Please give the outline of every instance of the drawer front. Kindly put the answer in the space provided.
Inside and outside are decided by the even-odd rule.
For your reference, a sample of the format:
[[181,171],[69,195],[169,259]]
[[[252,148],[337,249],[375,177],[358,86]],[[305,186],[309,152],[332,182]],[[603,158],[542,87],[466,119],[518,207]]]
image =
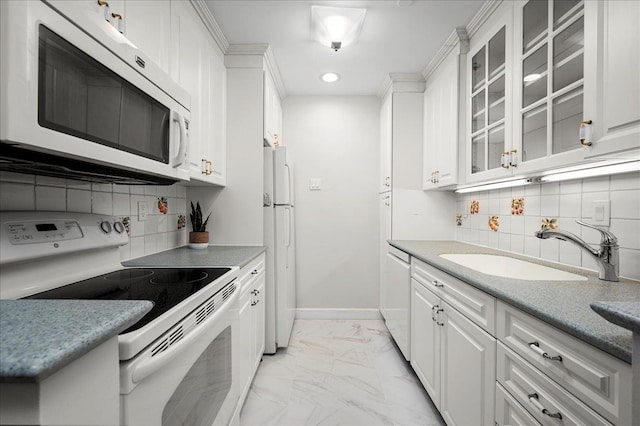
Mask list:
[[496,302],[495,298],[456,278],[413,257],[411,267],[412,277],[427,287],[467,317],[477,325],[489,333],[495,336],[495,322]]
[[611,422],[617,424],[631,424],[631,366],[521,311],[503,302],[498,302],[498,339],[514,351],[591,407]]
[[497,359],[497,380],[537,421],[544,425],[611,425],[607,421],[582,402],[532,366],[521,357],[498,342]]
[[535,426],[540,424],[518,401],[505,390],[503,386],[496,382],[496,399],[495,420],[497,425],[502,426]]
[[265,255],[261,254],[260,256],[245,266],[240,270],[239,277],[241,289],[252,286],[255,281],[265,270]]

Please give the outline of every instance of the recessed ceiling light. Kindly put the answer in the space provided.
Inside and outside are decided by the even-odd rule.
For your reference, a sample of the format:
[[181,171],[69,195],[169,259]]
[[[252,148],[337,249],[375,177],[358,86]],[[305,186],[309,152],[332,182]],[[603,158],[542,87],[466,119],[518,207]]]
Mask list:
[[534,74],[530,74],[523,77],[524,82],[532,82],[537,80],[541,78],[542,76],[543,75],[536,73],[532,73]]
[[332,83],[337,81],[340,79],[340,75],[336,73],[332,72],[328,72],[326,73],[325,73],[320,76],[321,80],[328,83]]

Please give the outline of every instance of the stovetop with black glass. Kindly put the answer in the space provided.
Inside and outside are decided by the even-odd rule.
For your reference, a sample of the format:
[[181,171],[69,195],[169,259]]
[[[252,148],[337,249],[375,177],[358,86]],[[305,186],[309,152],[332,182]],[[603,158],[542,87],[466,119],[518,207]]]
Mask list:
[[154,307],[138,322],[119,334],[124,334],[141,328],[163,314],[189,297],[200,291],[231,270],[230,268],[133,268],[119,270],[70,284],[26,297],[26,299],[89,299],[112,300],[148,300],[154,303]]

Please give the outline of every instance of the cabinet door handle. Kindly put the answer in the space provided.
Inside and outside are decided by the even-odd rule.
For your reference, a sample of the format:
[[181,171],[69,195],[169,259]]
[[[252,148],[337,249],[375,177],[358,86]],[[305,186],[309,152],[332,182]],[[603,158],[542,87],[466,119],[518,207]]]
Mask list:
[[541,348],[540,347],[539,342],[535,341],[530,343],[529,342],[529,347],[535,352],[542,356],[544,358],[551,361],[555,361],[562,362],[563,360],[562,356],[560,355],[555,356],[551,356]]
[[509,155],[509,152],[503,152],[501,155],[501,167],[507,169],[509,168],[509,164],[507,160],[507,155]]
[[563,418],[560,412],[552,413],[548,410],[542,406],[538,399],[539,399],[539,395],[536,393],[532,393],[527,395],[528,398],[531,403],[544,414],[552,418],[562,419]]
[[580,123],[579,136],[580,142],[582,146],[592,146],[592,120],[585,120]]
[[512,167],[517,167],[517,150],[513,149],[515,150],[512,150],[508,153],[509,157],[509,166]]
[[253,301],[251,304],[251,306],[256,306],[259,302],[259,300],[255,300],[257,301]]
[[207,173],[207,160],[203,158],[201,160],[201,173],[206,175]]
[[437,305],[432,306],[431,311],[432,309],[432,319],[435,323],[436,319],[434,315],[434,310],[440,307],[438,306],[440,305],[435,304]]
[[435,173],[435,177],[434,182],[435,184],[439,183],[439,171],[437,170],[433,173]]
[[103,8],[103,16],[106,21],[109,21],[111,16],[110,8],[108,2],[103,0],[98,0],[97,2],[99,6]]
[[388,177],[385,177],[385,181],[384,185],[387,187],[390,187],[390,177],[386,176]]

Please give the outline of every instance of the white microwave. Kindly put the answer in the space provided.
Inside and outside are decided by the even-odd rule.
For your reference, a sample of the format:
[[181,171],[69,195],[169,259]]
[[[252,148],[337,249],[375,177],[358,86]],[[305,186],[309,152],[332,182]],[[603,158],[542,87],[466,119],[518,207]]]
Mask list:
[[189,178],[188,152],[188,132],[190,96],[100,15],[99,10],[82,2],[28,0],[24,1],[0,1],[0,170],[7,170],[76,178],[94,181],[128,183],[171,183]]

